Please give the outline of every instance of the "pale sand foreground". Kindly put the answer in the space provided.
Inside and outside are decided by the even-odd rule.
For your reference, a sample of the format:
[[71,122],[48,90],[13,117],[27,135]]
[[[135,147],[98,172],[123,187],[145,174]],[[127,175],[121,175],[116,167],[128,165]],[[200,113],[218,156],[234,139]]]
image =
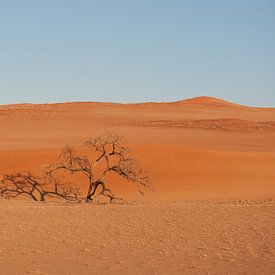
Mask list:
[[0,200],[0,228],[1,232],[0,247],[0,274],[125,274],[173,274],[186,273],[199,274],[203,273],[218,274],[230,273],[253,274],[275,274],[275,238],[274,234],[275,222],[275,199],[268,199],[259,201],[202,201],[192,202],[132,204],[118,205],[100,205],[41,203]]

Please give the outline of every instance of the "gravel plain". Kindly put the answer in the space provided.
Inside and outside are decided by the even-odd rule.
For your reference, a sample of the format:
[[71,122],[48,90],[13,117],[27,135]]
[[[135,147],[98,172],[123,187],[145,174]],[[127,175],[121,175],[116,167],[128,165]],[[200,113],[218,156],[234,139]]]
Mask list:
[[0,274],[229,274],[275,274],[275,200],[271,198],[264,200],[205,201],[166,202],[142,203],[115,205],[48,203],[29,202],[16,200],[0,200]]

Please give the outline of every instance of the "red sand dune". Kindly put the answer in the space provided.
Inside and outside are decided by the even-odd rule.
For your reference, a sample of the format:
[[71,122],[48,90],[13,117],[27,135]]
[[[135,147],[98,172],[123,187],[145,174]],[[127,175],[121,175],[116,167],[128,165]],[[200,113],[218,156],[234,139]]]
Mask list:
[[[127,143],[132,149],[132,154],[138,158],[150,172],[156,189],[154,193],[148,193],[147,198],[151,200],[170,200],[216,198],[261,197],[275,195],[275,108],[256,108],[243,106],[208,97],[202,97],[171,103],[120,104],[88,102],[37,105],[29,104],[5,105],[0,106],[0,174],[16,171],[39,171],[42,165],[56,162],[60,149],[67,144],[79,146],[88,137],[111,132],[124,136]],[[123,190],[118,189],[118,179],[114,178],[110,181],[113,189],[127,197],[136,199],[134,187],[123,184]],[[79,181],[76,183],[83,187],[83,182]]]
[[183,104],[181,105],[188,104],[202,106],[212,107],[229,108],[249,108],[249,107],[237,104],[227,101],[211,97],[205,96],[200,96],[202,97],[197,97],[179,101],[175,102],[178,104]]

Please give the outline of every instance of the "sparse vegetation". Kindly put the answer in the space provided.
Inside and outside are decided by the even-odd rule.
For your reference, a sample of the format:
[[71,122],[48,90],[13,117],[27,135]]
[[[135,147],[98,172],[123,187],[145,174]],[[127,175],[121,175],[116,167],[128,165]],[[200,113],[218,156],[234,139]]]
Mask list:
[[0,195],[4,198],[8,199],[12,198],[16,198],[20,196],[24,196],[32,199],[35,201],[45,201],[47,197],[53,197],[69,201],[76,201],[78,198],[78,190],[73,186],[71,184],[59,182],[56,178],[50,177],[44,177],[40,178],[30,173],[16,173],[10,174],[4,176],[0,183]]
[[17,173],[5,175],[0,182],[0,196],[8,199],[23,196],[33,199],[35,201],[45,201],[47,197],[56,198],[71,201],[76,201],[80,199],[80,194],[73,184],[66,182],[60,181],[60,173],[64,175],[68,172],[71,174],[83,174],[87,180],[87,192],[84,198],[86,202],[93,202],[96,197],[102,196],[108,198],[109,202],[123,201],[123,199],[115,196],[113,192],[107,186],[107,177],[112,173],[116,174],[126,181],[133,183],[137,186],[139,192],[144,195],[144,189],[153,188],[149,176],[137,161],[137,160],[129,156],[129,149],[122,144],[122,138],[117,135],[108,134],[94,138],[89,138],[83,145],[84,149],[88,151],[92,150],[92,154],[94,155],[94,159],[79,154],[75,147],[67,146],[63,149],[59,157],[60,163],[45,166],[43,177],[38,177],[30,173]]
[[[143,195],[143,189],[152,187],[150,179],[148,175],[139,164],[136,159],[133,158],[128,155],[129,149],[122,144],[122,138],[117,135],[109,134],[88,139],[84,144],[84,146],[87,150],[91,150],[95,153],[95,157],[92,161],[86,156],[82,156],[76,152],[74,147],[67,146],[61,151],[60,158],[61,162],[55,165],[51,165],[46,168],[46,174],[53,176],[56,171],[61,170],[65,170],[73,174],[78,173],[84,174],[87,179],[88,190],[85,198],[86,202],[91,202],[98,196],[104,196],[108,198],[110,202],[123,199],[115,196],[111,190],[107,188],[105,180],[109,174],[114,173],[129,182],[134,183],[137,187],[139,192]],[[101,192],[96,193],[99,187],[101,187]]]

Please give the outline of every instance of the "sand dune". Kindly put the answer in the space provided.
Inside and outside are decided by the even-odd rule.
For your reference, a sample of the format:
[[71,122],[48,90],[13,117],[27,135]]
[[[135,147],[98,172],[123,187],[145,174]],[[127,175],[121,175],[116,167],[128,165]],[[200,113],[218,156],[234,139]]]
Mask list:
[[[30,104],[0,105],[0,174],[15,171],[39,171],[42,165],[56,161],[60,148],[67,144],[78,146],[88,137],[104,133],[115,132],[125,137],[126,142],[133,150],[133,155],[139,158],[151,173],[156,189],[154,193],[146,195],[148,200],[179,200],[189,198],[227,198],[247,196],[256,197],[275,194],[275,109],[245,107],[214,98],[202,97],[171,103],[120,104],[88,102],[36,105]],[[118,190],[118,182],[115,178],[110,180],[115,190],[130,198],[140,199],[134,196],[136,190],[124,184],[123,190]],[[81,186],[82,182],[76,182]]]
[[209,120],[184,120],[174,121],[164,120],[142,121],[144,122],[134,124],[134,125],[145,126],[153,126],[177,128],[197,128],[202,129],[223,130],[237,130],[241,131],[258,130],[264,130],[275,131],[275,121],[270,121],[260,122],[244,120],[236,119],[211,119],[213,120],[207,119]]
[[232,103],[231,102],[220,99],[219,99],[212,97],[204,96],[200,96],[202,97],[197,97],[183,100],[175,102],[178,104],[183,104],[181,105],[188,104],[201,106],[212,107],[231,108],[240,108],[244,107],[244,106]]

